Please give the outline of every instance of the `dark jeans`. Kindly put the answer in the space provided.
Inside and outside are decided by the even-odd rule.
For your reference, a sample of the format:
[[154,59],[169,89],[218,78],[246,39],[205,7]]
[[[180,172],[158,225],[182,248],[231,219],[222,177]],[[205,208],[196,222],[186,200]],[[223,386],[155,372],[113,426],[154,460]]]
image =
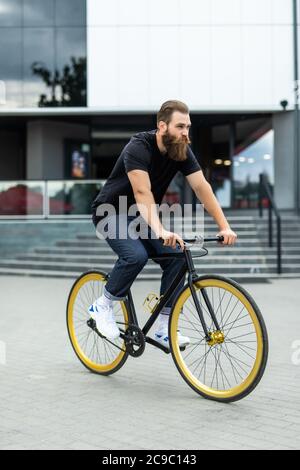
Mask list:
[[[111,272],[109,279],[106,285],[106,292],[111,300],[123,300],[126,296],[135,279],[146,264],[149,256],[157,255],[165,253],[169,253],[180,252],[180,246],[175,249],[163,245],[162,241],[150,237],[152,232],[149,226],[147,226],[148,234],[148,239],[133,239],[128,236],[128,225],[137,218],[122,214],[110,217],[110,221],[116,224],[115,235],[107,237],[106,241],[119,258]],[[185,263],[184,253],[181,258],[171,258],[154,261],[161,265],[163,271],[161,280],[160,295],[164,295],[170,285],[180,269]],[[185,279],[183,278],[165,306],[170,308],[179,290],[184,286]],[[93,221],[95,226],[97,226],[97,219],[94,215]],[[103,229],[98,226],[98,231],[103,235]]]

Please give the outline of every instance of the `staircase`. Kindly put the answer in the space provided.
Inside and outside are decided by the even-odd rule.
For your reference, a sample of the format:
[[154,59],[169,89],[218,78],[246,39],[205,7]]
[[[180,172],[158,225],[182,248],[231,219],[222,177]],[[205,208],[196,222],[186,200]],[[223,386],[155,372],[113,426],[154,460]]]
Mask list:
[[[274,225],[274,248],[268,248],[268,227],[266,218],[261,219],[256,215],[239,214],[235,212],[226,215],[232,227],[238,233],[238,242],[233,246],[227,247],[212,243],[207,245],[209,252],[207,256],[200,258],[195,258],[194,263],[198,274],[222,274],[241,281],[254,280],[260,281],[280,277],[300,277],[300,219],[291,214],[282,215],[282,274],[277,276],[276,233]],[[78,225],[74,221],[72,231],[75,235],[71,238],[58,240],[51,246],[45,242],[45,247],[39,247],[33,248],[28,251],[6,259],[1,258],[0,267],[0,274],[30,275],[52,277],[66,277],[75,278],[85,271],[93,269],[98,269],[108,272],[112,269],[116,256],[108,246],[105,240],[99,240],[90,228],[90,223]],[[158,264],[150,260],[138,277],[139,280],[159,279],[161,275],[161,270]],[[215,236],[217,232],[214,221],[206,216],[205,223],[205,236]],[[190,219],[185,236],[193,236],[192,229],[192,222]],[[85,227],[89,227],[90,232],[85,232]],[[196,248],[191,251],[200,252]]]

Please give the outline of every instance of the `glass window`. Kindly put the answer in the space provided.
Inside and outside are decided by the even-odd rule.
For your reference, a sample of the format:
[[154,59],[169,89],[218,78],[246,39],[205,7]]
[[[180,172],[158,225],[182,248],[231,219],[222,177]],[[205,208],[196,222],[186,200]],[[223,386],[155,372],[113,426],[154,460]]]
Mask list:
[[86,0],[56,0],[55,22],[56,26],[86,26]]
[[19,27],[22,25],[22,0],[0,0],[0,26],[4,26]]
[[0,44],[5,44],[5,47],[0,47],[0,62],[1,66],[0,73],[0,80],[4,83],[5,89],[5,105],[8,107],[17,107],[22,106],[22,32],[21,28],[0,28]]
[[236,149],[233,161],[234,202],[234,207],[239,208],[258,208],[259,175],[264,172],[268,177],[270,184],[274,185],[274,165],[273,158],[274,132],[267,124],[252,134]]
[[91,211],[91,204],[95,197],[102,188],[105,183],[104,179],[96,181],[91,181],[77,182],[63,181],[57,182],[53,181],[49,181],[48,186],[49,208],[49,216],[66,215],[88,215]]
[[60,75],[61,84],[61,96],[62,106],[86,106],[86,28],[56,28],[56,49],[57,53],[56,58],[56,67]]
[[212,152],[211,173],[210,178],[213,189],[219,202],[223,208],[229,208],[231,204],[231,170],[230,147],[230,125],[217,125],[212,128]]
[[23,70],[24,84],[24,107],[44,106],[54,104],[52,93],[55,97],[54,80],[54,28],[24,28],[24,66]]
[[9,107],[62,106],[86,106],[87,102],[86,95],[86,0],[0,0],[0,43],[2,47],[0,51],[0,100],[1,106]]
[[41,26],[54,26],[54,0],[24,0],[24,27]]
[[25,184],[22,182],[10,182],[6,183],[2,182],[0,184],[0,216],[6,216],[16,215],[20,216],[23,215],[27,216],[32,215],[43,215],[44,183],[44,182],[37,182],[26,182]]

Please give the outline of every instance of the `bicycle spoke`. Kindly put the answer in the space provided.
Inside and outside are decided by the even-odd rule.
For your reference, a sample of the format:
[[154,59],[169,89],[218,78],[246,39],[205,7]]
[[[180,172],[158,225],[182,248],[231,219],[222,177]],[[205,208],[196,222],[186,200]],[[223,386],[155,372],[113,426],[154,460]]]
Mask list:
[[[227,288],[228,284],[224,283],[224,288],[218,285],[196,288],[196,293],[207,329],[211,335],[211,345],[208,344],[192,295],[188,296],[178,310],[184,312],[181,314],[177,313],[177,327],[183,336],[188,336],[190,340],[184,351],[179,352],[187,369],[198,383],[212,390],[225,391],[230,390],[242,385],[252,369],[257,358],[257,348],[256,327],[246,305],[242,300],[244,296],[238,297],[235,292]],[[212,309],[224,336],[220,343],[216,342],[220,339],[216,334],[216,327],[210,313],[210,305]],[[208,301],[207,303],[201,289],[205,289]]]
[[[90,317],[88,312],[88,308],[95,300],[101,296],[101,291],[104,289],[102,283],[94,280],[89,281],[91,282],[86,282],[79,292],[74,302],[74,306],[73,325],[77,339],[83,352],[92,362],[102,364],[109,364],[113,362],[120,353],[120,345],[124,344],[122,339],[117,339],[114,343],[110,342],[104,338],[102,338],[87,325],[87,321]],[[117,323],[121,325],[126,329],[126,325],[124,322],[124,315],[122,307],[119,302],[114,302],[114,315]]]

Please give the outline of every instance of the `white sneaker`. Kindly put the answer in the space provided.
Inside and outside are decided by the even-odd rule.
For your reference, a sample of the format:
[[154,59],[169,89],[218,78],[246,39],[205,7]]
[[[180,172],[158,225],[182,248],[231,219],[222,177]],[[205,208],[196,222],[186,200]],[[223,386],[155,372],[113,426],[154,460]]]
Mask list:
[[[159,331],[155,333],[155,339],[161,344],[168,348],[169,348],[169,341],[168,330],[166,330],[159,332]],[[189,338],[182,335],[181,334],[179,330],[177,333],[177,339],[179,347],[184,347],[189,345],[190,343],[190,338]]]
[[113,340],[117,339],[120,335],[120,331],[115,320],[112,307],[95,302],[89,307],[88,311],[91,316],[96,322],[97,330],[104,336],[109,339]]

